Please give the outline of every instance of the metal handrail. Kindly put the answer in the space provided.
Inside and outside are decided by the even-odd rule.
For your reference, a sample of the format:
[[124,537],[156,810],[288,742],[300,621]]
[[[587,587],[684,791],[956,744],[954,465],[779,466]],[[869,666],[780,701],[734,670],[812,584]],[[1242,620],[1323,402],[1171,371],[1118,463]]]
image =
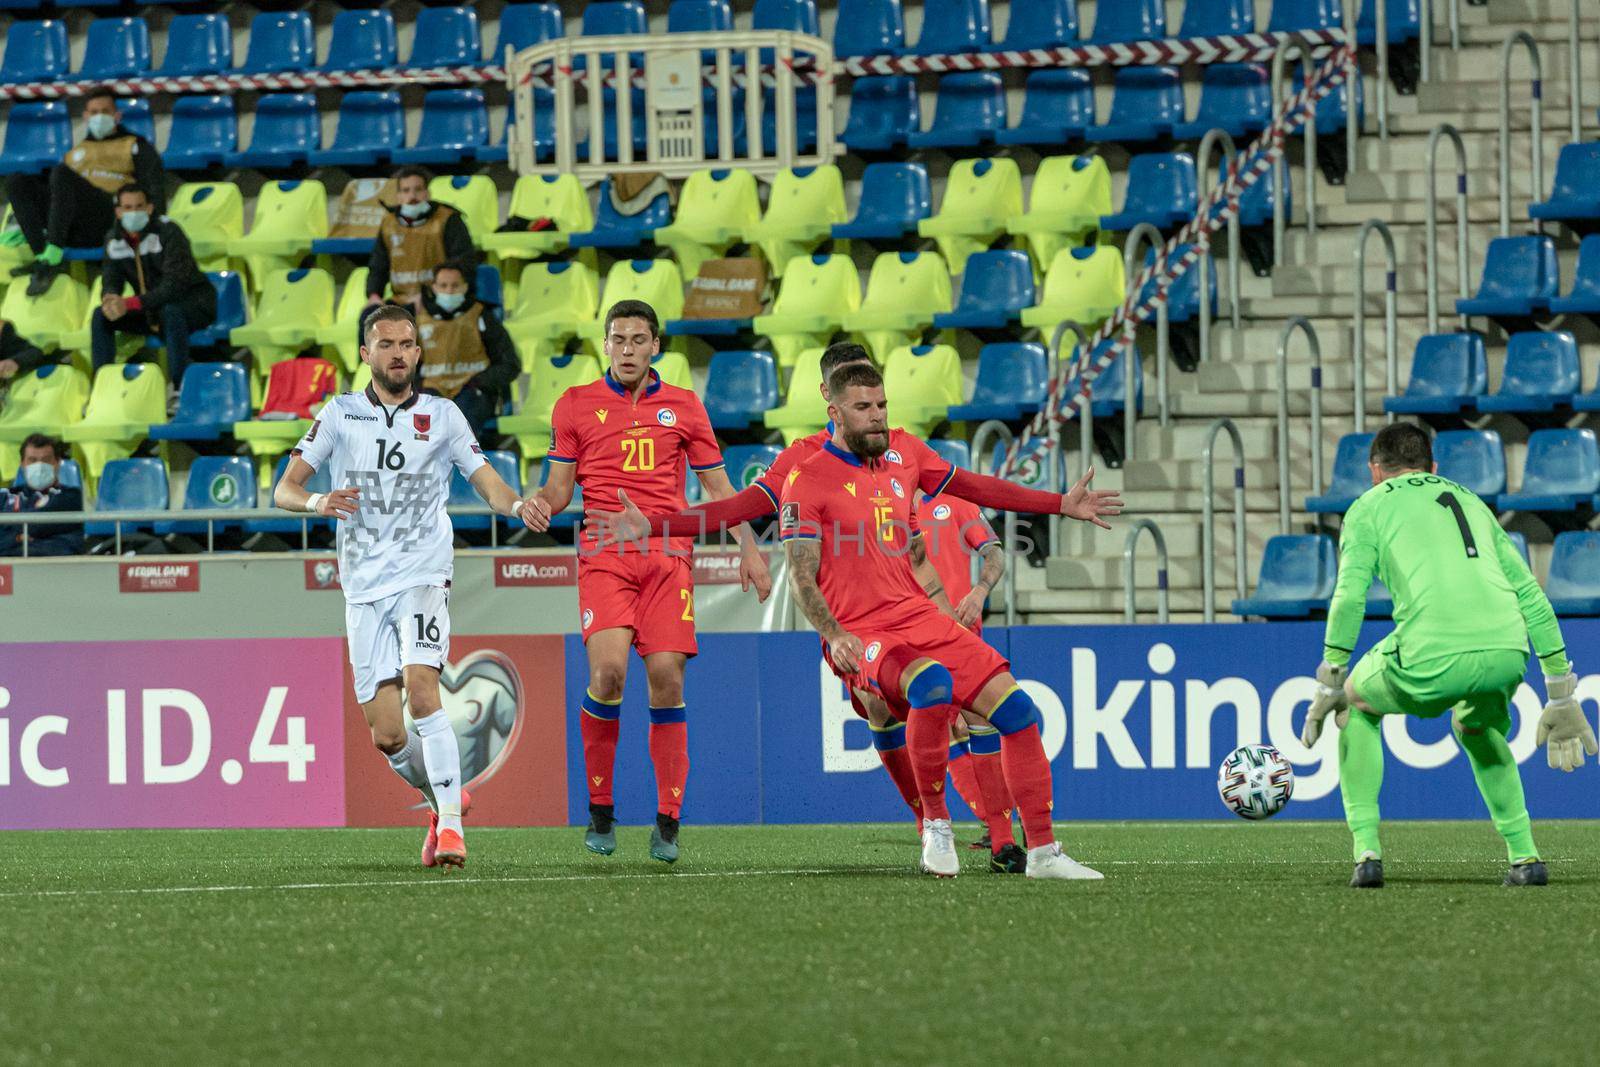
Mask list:
[[[1210,297],[1212,278],[1216,275],[1209,228],[1202,228],[1198,237],[1202,252],[1199,264],[1199,362],[1204,363],[1209,360],[1212,311]],[[1224,129],[1212,129],[1204,135],[1197,152],[1197,165],[1199,169],[1199,203],[1208,204],[1213,181],[1210,160],[1214,147],[1221,147],[1225,165],[1231,173],[1238,164],[1238,154],[1234,140]],[[1241,253],[1239,220],[1236,201],[1228,205],[1229,296],[1231,311],[1231,327],[1236,334],[1241,328],[1240,294],[1241,282]]]
[[1202,454],[1203,474],[1202,578],[1204,622],[1215,621],[1215,589],[1214,480],[1213,461],[1215,440],[1220,431],[1226,430],[1231,439],[1234,452],[1234,490],[1233,494],[1236,590],[1238,599],[1246,598],[1245,572],[1246,566],[1245,456],[1241,435],[1233,420],[1221,416],[1209,426]]
[[[1570,141],[1575,144],[1582,141],[1583,116],[1583,91],[1579,7],[1579,0],[1572,0],[1569,23],[1569,72],[1568,79],[1571,93],[1569,103]],[[1537,195],[1543,195],[1542,188]]]
[[1122,566],[1125,599],[1124,608],[1124,622],[1129,624],[1136,622],[1135,581],[1134,559],[1141,533],[1148,530],[1154,542],[1158,557],[1158,621],[1163,624],[1170,622],[1168,569],[1169,558],[1165,539],[1158,525],[1147,517],[1133,522],[1125,541]]
[[[1283,65],[1291,52],[1297,55],[1301,63],[1304,83],[1310,86],[1314,71],[1310,49],[1297,42],[1284,39],[1279,42],[1273,52],[1271,68],[1270,92],[1273,102],[1273,117],[1275,126],[1286,113],[1286,101],[1283,97]],[[1309,113],[1304,122],[1305,156],[1304,164],[1306,189],[1304,196],[1308,234],[1316,235],[1316,125],[1314,104],[1307,103]],[[1272,173],[1274,204],[1273,227],[1273,264],[1279,265],[1283,263],[1285,236],[1288,221],[1284,211],[1286,158],[1281,152],[1274,163]],[[1349,109],[1354,122],[1354,96],[1352,91]],[[1353,162],[1356,155],[1352,144],[1350,156]]]
[[[1365,0],[1376,4],[1374,11],[1375,49],[1376,54],[1378,126],[1380,140],[1386,142],[1389,138],[1389,43],[1387,39],[1387,0]],[[1351,0],[1346,6],[1347,24],[1352,44],[1357,41],[1355,2]],[[1348,90],[1349,109],[1352,116],[1356,110],[1356,87],[1352,83]],[[1355,152],[1355,143],[1353,139],[1348,146],[1353,156]],[[1357,62],[1354,76],[1359,77],[1359,63]]]
[[[1050,343],[1050,376],[1052,380],[1060,374],[1062,365],[1061,346],[1068,331],[1074,333],[1078,340],[1077,350],[1087,353],[1090,338],[1084,327],[1074,320],[1065,320],[1056,327]],[[1078,473],[1080,477],[1087,472],[1092,460],[1093,428],[1088,408],[1084,407],[1076,421],[1078,425],[1081,467]],[[1063,439],[1067,431],[1066,423],[1056,423],[1057,444],[1055,460],[1057,490],[1064,490],[1068,484],[1066,451]],[[1050,551],[1052,555],[1060,555],[1061,515],[1049,516]]]
[[[1125,276],[1127,288],[1131,291],[1140,275],[1142,266],[1137,255],[1143,242],[1148,242],[1156,254],[1157,275],[1165,266],[1165,243],[1159,230],[1151,223],[1141,222],[1130,230],[1124,245]],[[1164,429],[1168,424],[1167,364],[1170,357],[1170,331],[1168,302],[1164,298],[1157,304],[1157,335],[1156,368],[1159,422]],[[1129,441],[1128,454],[1132,455],[1131,441],[1135,431],[1137,411],[1134,375],[1134,361],[1125,354],[1123,363],[1126,397],[1124,417],[1126,435]],[[1127,333],[1131,336],[1137,325],[1130,318]]]
[[[1468,269],[1469,247],[1468,211],[1467,203],[1468,175],[1464,145],[1459,131],[1452,124],[1442,123],[1431,131],[1428,142],[1426,159],[1427,181],[1425,192],[1426,221],[1425,266],[1428,330],[1430,334],[1438,332],[1439,322],[1437,287],[1437,206],[1436,183],[1437,148],[1441,136],[1447,136],[1454,146],[1457,168],[1456,180],[1458,284],[1460,299],[1470,298]],[[1459,316],[1462,328],[1466,327],[1466,316]]]
[[[1386,395],[1394,395],[1397,385],[1397,258],[1395,241],[1388,225],[1379,219],[1369,219],[1360,229],[1354,251],[1355,267],[1353,369],[1355,377],[1354,392],[1354,428],[1357,433],[1365,432],[1366,411],[1365,366],[1365,278],[1366,274],[1365,251],[1368,237],[1374,232],[1378,232],[1383,241],[1386,258],[1385,293],[1385,335]],[[1391,413],[1387,421],[1394,421]]]
[[1286,323],[1280,335],[1277,346],[1278,393],[1277,428],[1280,534],[1290,534],[1290,497],[1288,375],[1288,346],[1290,338],[1297,330],[1304,335],[1310,347],[1313,365],[1310,394],[1310,409],[1313,495],[1322,495],[1322,447],[1321,354],[1320,344],[1314,327],[1305,316],[1295,316]]
[[[1432,82],[1431,52],[1433,43],[1433,0],[1422,0],[1422,15],[1420,25],[1420,79],[1424,82]],[[1448,21],[1450,36],[1450,46],[1453,51],[1460,51],[1460,27],[1459,0],[1448,0]]]
[[[975,469],[981,469],[983,450],[991,436],[996,440],[995,457],[1002,457],[1009,450],[1015,436],[1009,427],[999,420],[987,420],[980,424],[974,433],[971,448],[972,461]],[[1005,577],[1006,589],[1006,626],[1016,625],[1017,618],[1016,597],[1016,575],[1018,570],[1014,560],[1007,565]],[[1015,512],[1005,511],[1003,518],[1005,549],[1009,554],[1014,551],[1018,538],[1018,519]]]
[[[1510,63],[1513,49],[1519,42],[1526,47],[1532,67],[1531,94],[1532,167],[1534,196],[1543,196],[1542,93],[1542,63],[1538,44],[1528,31],[1517,30],[1509,34],[1502,46],[1500,76],[1499,117],[1499,184],[1500,237],[1510,236],[1510,177],[1511,173],[1510,86]],[[1535,219],[1533,225],[1536,233],[1543,233],[1543,221]]]

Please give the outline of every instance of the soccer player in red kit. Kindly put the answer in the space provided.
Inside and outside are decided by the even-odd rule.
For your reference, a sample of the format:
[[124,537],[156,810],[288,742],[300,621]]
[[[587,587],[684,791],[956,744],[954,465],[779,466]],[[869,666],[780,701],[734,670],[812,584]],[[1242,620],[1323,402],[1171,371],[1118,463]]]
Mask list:
[[944,794],[950,728],[961,707],[970,707],[988,719],[1001,735],[1001,759],[1028,836],[1026,875],[1033,878],[1088,880],[1103,876],[1065,855],[1055,840],[1051,818],[1051,770],[1040,739],[1038,710],[1010,673],[1005,658],[937,608],[914,576],[908,556],[921,535],[914,503],[917,486],[900,480],[904,465],[887,461],[892,441],[881,375],[870,365],[854,364],[835,370],[829,381],[834,437],[787,482],[780,510],[780,524],[797,602],[825,641],[825,656],[837,674],[880,691],[890,703],[908,707],[907,743],[923,810],[922,868],[941,877],[960,873]]
[[[650,700],[650,753],[658,788],[658,810],[649,855],[670,864],[679,856],[678,833],[689,764],[683,684],[686,660],[697,652],[691,558],[692,537],[658,538],[601,549],[592,530],[580,533],[578,584],[581,628],[589,664],[589,685],[579,715],[590,800],[590,820],[584,842],[589,851],[608,856],[616,849],[613,774],[629,648],[635,649],[646,664]],[[694,392],[663,383],[649,365],[659,350],[659,324],[653,308],[640,301],[620,301],[606,312],[604,345],[610,368],[600,381],[567,389],[553,407],[549,474],[545,486],[532,498],[531,528],[541,530],[570,503],[575,482],[589,495],[613,499],[623,490],[663,511],[684,508],[685,465],[694,470],[712,501],[734,495],[706,411]],[[747,529],[740,527],[742,585],[765,599],[772,585],[763,559]]]

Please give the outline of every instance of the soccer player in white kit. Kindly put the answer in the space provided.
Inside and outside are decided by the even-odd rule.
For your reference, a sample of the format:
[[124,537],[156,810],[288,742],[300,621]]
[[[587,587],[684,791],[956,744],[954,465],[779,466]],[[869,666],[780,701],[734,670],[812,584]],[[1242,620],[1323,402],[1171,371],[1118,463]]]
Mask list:
[[[451,399],[416,393],[413,379],[421,354],[414,320],[407,309],[389,305],[367,320],[360,355],[372,371],[372,384],[362,392],[348,392],[330,399],[296,448],[273,497],[277,507],[336,518],[341,583],[345,595],[347,636],[356,692],[375,744],[402,778],[423,793],[432,811],[422,864],[464,867],[463,798],[458,742],[439,696],[439,673],[448,656],[450,629],[448,599],[453,563],[453,530],[446,512],[451,466],[459,469],[479,495],[500,515],[522,517],[523,501],[487,463],[466,420]],[[307,479],[329,462],[334,490],[325,494],[306,492]],[[405,729],[401,684],[408,696],[415,732]]]

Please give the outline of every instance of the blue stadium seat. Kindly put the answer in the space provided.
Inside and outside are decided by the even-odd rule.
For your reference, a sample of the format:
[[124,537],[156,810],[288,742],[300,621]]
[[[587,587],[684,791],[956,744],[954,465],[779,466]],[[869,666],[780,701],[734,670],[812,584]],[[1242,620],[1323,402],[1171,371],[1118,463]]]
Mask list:
[[1403,396],[1385,398],[1383,404],[1385,413],[1454,415],[1470,409],[1487,392],[1487,363],[1482,335],[1470,332],[1426,335],[1419,339],[1414,353],[1409,381]]
[[1034,70],[1026,78],[1022,115],[1017,125],[998,131],[994,139],[1001,145],[1043,145],[1057,147],[1084,140],[1095,119],[1094,87],[1090,72],[1075,68]]
[[1551,299],[1559,295],[1559,270],[1553,238],[1545,234],[1494,238],[1487,249],[1482,278],[1476,293],[1471,299],[1455,301],[1458,314],[1485,316],[1512,329],[1524,328],[1532,316],[1549,309]]
[[1571,291],[1564,297],[1559,296],[1550,299],[1549,308],[1553,313],[1564,314],[1572,313],[1585,315],[1593,319],[1600,319],[1600,234],[1592,234],[1583,238],[1579,246],[1578,259]]
[[[386,9],[339,10],[334,17],[328,58],[319,69],[327,71],[342,71],[386,68],[396,66],[398,54],[397,35],[393,15]],[[419,13],[418,22],[423,18]]]
[[1498,503],[1502,509],[1540,513],[1570,512],[1595,508],[1596,494],[1600,492],[1600,449],[1597,445],[1594,431],[1587,429],[1544,429],[1534,431],[1528,439],[1522,484],[1519,492],[1505,494]]
[[117,100],[117,106],[121,116],[120,123],[124,129],[144,138],[153,144],[155,139],[154,121],[148,96]]
[[1440,476],[1448,478],[1473,492],[1492,508],[1497,508],[1507,485],[1507,465],[1502,439],[1496,431],[1471,429],[1442,431],[1434,436],[1433,455]]
[[162,153],[163,164],[170,171],[200,170],[221,163],[228,153],[238,149],[238,125],[232,94],[213,94],[202,96],[181,96],[173,102],[167,147]]
[[934,119],[928,131],[911,131],[905,142],[913,148],[944,147],[966,147],[995,140],[996,136],[1006,125],[1006,97],[1001,75],[990,70],[941,75],[938,82]]
[[[1316,110],[1316,128],[1319,136],[1343,135],[1347,125],[1349,96],[1349,86],[1342,82],[1319,103]],[[1364,83],[1358,79],[1356,86],[1356,101],[1358,122],[1364,122]],[[1293,83],[1296,93],[1303,87],[1303,70],[1297,67]]]
[[668,10],[668,32],[726,32],[732,29],[732,11],[728,0],[671,0]]
[[776,363],[771,353],[762,351],[718,351],[711,356],[703,399],[713,427],[717,429],[742,429],[761,421],[762,415],[780,403]]
[[[227,341],[232,329],[245,325],[247,318],[247,299],[242,277],[237,271],[214,271],[206,275],[216,293],[217,310],[215,320],[204,328],[190,334],[190,345],[199,348],[218,346]],[[159,347],[159,338],[153,337],[149,339],[153,347]]]
[[1562,616],[1600,616],[1600,531],[1565,531],[1556,534],[1548,577],[1544,589],[1555,612]]
[[1509,337],[1500,391],[1478,399],[1477,406],[1480,412],[1545,413],[1572,407],[1573,397],[1581,391],[1581,373],[1577,343],[1571,331],[1522,331]]
[[[203,455],[196,458],[190,468],[182,505],[182,510],[217,509],[239,510],[255,508],[257,499],[257,476],[253,460],[249,457],[234,455],[223,456]],[[154,532],[160,536],[174,533],[191,534],[206,534],[208,527],[204,520],[175,520],[154,523]],[[216,532],[243,527],[241,522],[218,522],[213,526]]]
[[930,438],[926,442],[933,451],[943,460],[960,469],[972,469],[972,458],[968,442],[958,439]]
[[251,145],[245,150],[225,153],[224,159],[228,166],[263,169],[282,169],[307,160],[320,146],[320,124],[315,93],[295,93],[265,94],[257,98]]
[[499,37],[495,50],[488,58],[491,63],[503,63],[507,46],[517,51],[564,36],[564,27],[559,7],[555,2],[513,3],[502,8],[498,23]]
[[148,24],[142,17],[100,17],[90,22],[86,35],[83,65],[72,77],[82,81],[99,81],[135,77],[145,74],[151,69],[151,42]]
[[71,122],[66,100],[37,101],[12,104],[7,119],[3,151],[0,149],[0,174],[20,174],[44,171],[56,164],[73,145]]
[[304,11],[262,12],[252,19],[245,63],[237,73],[252,74],[302,71],[313,66],[315,61],[314,32],[309,12]]
[[988,0],[923,0],[921,29],[917,41],[905,49],[905,53],[911,55],[957,54],[984,51],[990,47],[992,38]]
[[1232,603],[1231,610],[1234,615],[1273,618],[1305,618],[1326,610],[1332,597],[1336,581],[1337,561],[1334,541],[1328,534],[1276,535],[1269,539],[1265,547],[1255,595]]
[[1193,156],[1186,152],[1137,155],[1130,160],[1128,185],[1122,212],[1101,218],[1101,229],[1119,232],[1130,230],[1140,222],[1149,222],[1164,232],[1188,222],[1197,212],[1196,170]]
[[830,233],[836,239],[853,239],[894,241],[916,233],[918,223],[932,214],[930,184],[926,169],[922,163],[870,163],[863,172],[861,183],[861,197],[855,217],[850,222],[834,224]]
[[933,324],[936,329],[1000,330],[1015,323],[1023,309],[1035,305],[1035,289],[1032,267],[1027,252],[1008,249],[983,251],[968,257],[962,277],[960,296],[954,310],[934,315]]
[[1592,223],[1600,219],[1600,142],[1566,144],[1561,150],[1558,157],[1552,193],[1548,200],[1530,205],[1529,214],[1531,218],[1574,223]]
[[[1420,39],[1421,12],[1419,0],[1387,0],[1385,12],[1387,35],[1391,45]],[[1357,38],[1359,46],[1370,47],[1376,44],[1376,17],[1374,0],[1363,0],[1357,19]]]
[[1273,0],[1268,26],[1268,32],[1293,32],[1303,30],[1337,29],[1343,27],[1343,14],[1340,0]]
[[1371,444],[1376,434],[1363,432],[1342,435],[1337,445],[1330,483],[1322,495],[1306,498],[1305,510],[1314,514],[1343,514],[1365,492],[1373,486],[1368,466]]
[[230,73],[233,65],[232,34],[228,18],[221,13],[179,15],[173,18],[167,29],[166,51],[158,74],[169,77]]
[[[1143,387],[1142,358],[1136,346],[1128,346],[1091,383],[1091,417],[1104,418],[1122,413],[1125,405],[1126,392],[1124,364],[1130,353],[1133,360],[1136,411],[1143,411]],[[1065,395],[1077,395],[1081,388],[1081,377],[1075,373],[1065,388]],[[1112,339],[1106,339],[1093,349],[1089,360],[1091,364],[1097,361],[1101,353],[1112,344]]]
[[[499,270],[490,263],[480,263],[476,268],[472,285],[475,296],[484,302],[496,305],[495,315],[497,319],[503,317],[504,294],[502,277]],[[469,182],[470,176],[463,175],[452,178],[452,184]]]
[[7,31],[4,55],[0,62],[0,83],[24,83],[55,80],[66,76],[70,59],[66,21],[59,19],[12,22]]
[[1076,0],[1031,0],[1011,6],[1005,38],[994,46],[997,50],[1016,50],[1045,49],[1076,45],[1079,38],[1079,23]]
[[[164,462],[156,457],[110,459],[103,469],[98,484],[94,511],[102,512],[164,510],[170,507],[168,474]],[[117,528],[111,522],[90,522],[83,525],[87,536],[112,536]],[[151,522],[122,524],[122,532],[151,528]]]
[[815,0],[756,0],[753,11],[752,30],[792,30],[816,36],[820,33],[818,15]]
[[234,422],[251,419],[250,384],[247,368],[242,363],[196,363],[185,373],[179,392],[176,412],[165,425],[151,425],[148,436],[153,440],[215,441],[231,434]]
[[[1198,265],[1179,276],[1168,290],[1167,297],[1168,320],[1172,323],[1187,323],[1197,318],[1200,310],[1200,277],[1202,273]],[[1217,270],[1206,272],[1208,280],[1210,312],[1214,322],[1217,309]],[[1177,246],[1173,254],[1174,259],[1182,258],[1193,246],[1186,243]],[[1144,264],[1147,268],[1156,261],[1155,249],[1147,247],[1144,258]],[[1157,283],[1153,278],[1141,294],[1141,300],[1154,293]]]
[[[727,32],[733,29],[732,10],[728,0],[673,0],[668,9],[667,29],[669,33],[702,32]],[[703,135],[707,157],[713,157],[719,152],[720,136],[717,113],[717,91],[708,87],[703,90]],[[733,138],[736,153],[745,151],[745,89],[735,84],[732,90]],[[701,50],[701,64],[709,66],[716,62],[715,50]],[[737,58],[730,58],[730,68],[738,71],[742,67]],[[770,147],[773,141],[767,140],[763,143]]]
[[1252,0],[1187,0],[1178,35],[1182,38],[1204,37],[1253,33],[1255,29],[1254,5]]
[[1095,27],[1088,42],[1095,44],[1105,44],[1166,38],[1165,3],[1161,0],[1119,0],[1119,2],[1097,4]]
[[841,59],[855,56],[894,55],[904,52],[905,32],[900,0],[839,0],[835,23],[833,46],[836,57]]
[[341,98],[335,140],[330,148],[311,152],[309,158],[312,166],[332,166],[351,167],[381,163],[404,144],[404,117],[399,92],[391,91],[354,91],[345,93]]
[[1185,114],[1183,91],[1178,68],[1168,66],[1129,66],[1117,70],[1114,80],[1115,90],[1110,114],[1106,123],[1091,125],[1086,135],[1091,142],[1115,142],[1134,145],[1170,139],[1175,125],[1183,121]]
[[949,408],[947,418],[952,422],[978,422],[991,419],[1016,423],[1039,412],[1048,384],[1048,359],[1044,346],[1035,342],[1006,342],[986,345],[980,350],[975,384],[970,402]]
[[776,460],[782,449],[778,445],[760,444],[731,446],[724,451],[724,460],[726,472],[736,491],[740,491],[754,484]]
[[908,75],[862,77],[854,81],[849,96],[850,105],[848,120],[840,138],[852,152],[882,152],[905,145],[909,137],[918,131],[919,111],[915,79]]
[[604,0],[585,5],[582,12],[581,31],[584,36],[605,36],[648,33],[648,20],[644,5],[637,0]]
[[457,162],[475,150],[489,145],[488,116],[482,89],[431,90],[424,96],[421,124],[415,145],[393,151],[392,158],[396,163],[427,164],[447,164]]
[[[305,519],[286,516],[282,518],[247,521],[244,525],[246,534],[265,533],[288,534],[299,534],[303,528],[309,531],[319,529],[333,530],[337,520],[326,518],[315,518]],[[331,474],[332,465],[324,463],[306,482],[305,487],[308,492],[325,494],[333,489]],[[284,476],[292,456],[286,453],[277,461],[271,485],[274,489]]]
[[626,249],[653,242],[654,231],[670,224],[672,220],[672,210],[668,195],[664,192],[657,196],[645,210],[635,215],[625,216],[618,213],[611,201],[609,179],[600,181],[598,198],[599,206],[595,213],[593,230],[573,234],[569,241],[569,248],[603,248]]
[[[412,50],[406,65],[413,68],[472,66],[482,62],[483,48],[478,17],[473,7],[422,7],[417,14]],[[559,14],[556,27],[559,36]],[[502,36],[506,32],[502,23]]]
[[1243,63],[1239,64],[1216,64],[1205,67],[1202,74],[1200,101],[1193,121],[1176,123],[1173,135],[1179,139],[1199,141],[1210,129],[1221,128],[1239,143],[1270,126],[1272,109],[1268,70],[1263,64]]
[[[1266,226],[1271,224],[1275,199],[1270,172],[1247,189],[1241,198],[1239,204],[1240,226],[1247,228]],[[1293,177],[1286,171],[1284,189],[1285,211],[1293,213]],[[1223,166],[1219,160],[1219,181],[1223,180]],[[1247,153],[1241,152],[1241,157]]]
[[[500,450],[490,450],[482,452],[491,468],[505,480],[507,484],[520,493],[520,463],[516,453]],[[452,467],[447,506],[483,506],[484,502],[458,468]],[[457,515],[449,517],[454,530],[488,530],[497,517],[490,515]]]

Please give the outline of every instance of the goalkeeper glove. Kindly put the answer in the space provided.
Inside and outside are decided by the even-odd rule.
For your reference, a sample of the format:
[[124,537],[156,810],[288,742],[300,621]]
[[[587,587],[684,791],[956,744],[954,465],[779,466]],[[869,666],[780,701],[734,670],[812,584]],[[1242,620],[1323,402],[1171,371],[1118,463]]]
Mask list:
[[1546,744],[1548,764],[1552,768],[1570,772],[1583,766],[1585,752],[1592,756],[1598,754],[1596,735],[1575,698],[1576,676],[1570,672],[1563,676],[1545,678],[1547,701],[1537,727],[1536,744]]
[[1348,673],[1347,667],[1332,665],[1323,661],[1316,670],[1317,691],[1309,710],[1301,736],[1302,743],[1308,749],[1313,748],[1322,734],[1324,720],[1331,711],[1336,713],[1335,724],[1342,729],[1348,719],[1348,703],[1345,696],[1344,686]]

